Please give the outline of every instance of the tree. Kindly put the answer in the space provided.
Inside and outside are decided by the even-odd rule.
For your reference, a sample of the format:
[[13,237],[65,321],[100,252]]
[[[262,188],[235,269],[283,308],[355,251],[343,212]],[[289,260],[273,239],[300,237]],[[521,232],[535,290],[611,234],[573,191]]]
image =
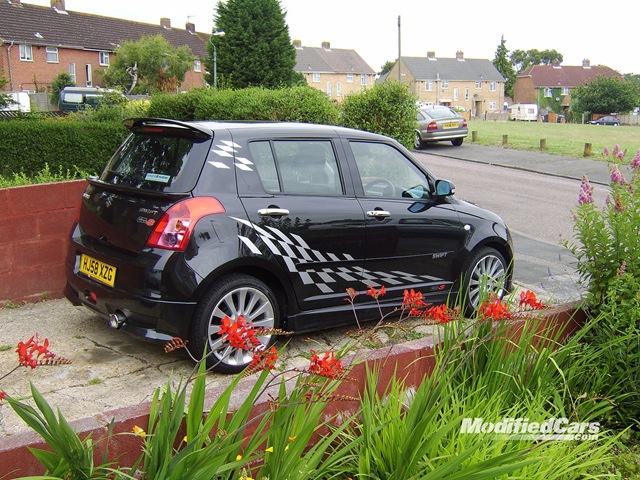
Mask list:
[[64,88],[68,86],[73,86],[77,85],[72,81],[72,78],[70,74],[65,72],[61,72],[54,78],[51,84],[51,92],[50,97],[52,103],[57,104],[59,100],[60,91]]
[[601,75],[596,79],[579,86],[572,90],[572,96],[571,107],[575,114],[588,113],[592,113],[607,114],[615,112],[627,112],[638,106],[640,97],[638,86],[633,83],[618,77],[609,77]]
[[383,75],[391,71],[395,64],[395,61],[387,61],[381,68],[381,72],[380,70],[379,75]]
[[[0,93],[0,108],[5,108],[15,103],[10,95],[6,94]],[[0,69],[0,90],[4,89],[4,88],[8,82],[4,75],[4,71]]]
[[[216,69],[219,83],[222,76],[224,84],[237,88],[256,86],[272,88],[307,84],[302,74],[295,72],[296,52],[289,35],[289,29],[285,22],[285,16],[279,0],[230,0],[218,3],[214,31],[222,31],[225,35],[213,35],[210,40],[214,42],[217,55]],[[214,46],[210,43],[208,47],[211,57],[207,62],[209,74],[208,82],[213,85],[213,58]]]
[[511,63],[517,74],[535,65],[551,65],[555,62],[561,63],[563,60],[563,55],[553,49],[540,51],[536,49],[531,49],[526,51],[520,50],[515,50],[510,54]]
[[513,97],[513,88],[516,76],[515,71],[510,61],[507,56],[509,51],[506,47],[506,40],[502,34],[501,42],[496,51],[494,59],[492,63],[505,79],[504,92],[506,96]]
[[175,91],[184,80],[186,72],[193,66],[194,57],[190,48],[186,46],[174,47],[161,35],[145,36],[136,41],[123,41],[120,47],[116,49],[115,59],[105,72],[103,78],[108,86],[119,87],[127,93],[153,93],[159,91],[166,92]]

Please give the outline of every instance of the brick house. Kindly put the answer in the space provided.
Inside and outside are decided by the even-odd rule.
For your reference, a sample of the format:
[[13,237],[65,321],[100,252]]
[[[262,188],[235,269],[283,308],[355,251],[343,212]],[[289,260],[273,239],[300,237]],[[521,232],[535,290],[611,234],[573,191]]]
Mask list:
[[185,29],[172,28],[169,18],[162,18],[159,25],[154,25],[66,10],[64,0],[51,0],[51,8],[23,3],[19,0],[1,0],[0,5],[0,73],[9,81],[4,90],[11,91],[25,90],[29,91],[46,90],[57,74],[68,72],[78,86],[100,86],[100,72],[107,68],[119,43],[125,40],[134,41],[144,36],[161,34],[174,46],[189,46],[197,60],[187,73],[180,89],[185,90],[206,85],[202,59],[208,56],[206,44],[210,35],[196,32],[194,23],[187,23]]
[[623,78],[621,74],[607,66],[591,66],[589,59],[584,59],[581,66],[564,66],[557,62],[552,65],[535,65],[517,75],[514,85],[514,103],[527,103],[538,104],[539,108],[556,113],[562,113],[569,109],[571,98],[571,90],[576,87],[589,81],[594,80],[601,76]]
[[347,95],[359,92],[366,88],[375,85],[376,72],[352,49],[336,49],[331,47],[329,42],[323,42],[321,47],[303,47],[300,40],[294,40],[293,44],[296,49],[296,63],[294,70],[303,74],[308,84],[313,87],[325,92],[330,99],[339,102]]
[[426,57],[401,57],[391,70],[381,81],[400,81],[409,85],[413,90],[419,101],[428,104],[445,105],[453,107],[462,107],[473,116],[479,117],[489,112],[503,109],[504,97],[504,78],[491,62],[486,59],[465,59],[462,51],[458,51],[455,58],[439,58],[435,56],[435,52],[428,52]]

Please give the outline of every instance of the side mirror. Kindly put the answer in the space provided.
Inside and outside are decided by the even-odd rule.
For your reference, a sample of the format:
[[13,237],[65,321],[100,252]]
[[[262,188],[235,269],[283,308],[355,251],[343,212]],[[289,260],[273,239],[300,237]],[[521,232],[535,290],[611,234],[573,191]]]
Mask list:
[[450,196],[455,194],[455,186],[452,182],[445,180],[436,180],[435,185],[435,196],[440,197]]

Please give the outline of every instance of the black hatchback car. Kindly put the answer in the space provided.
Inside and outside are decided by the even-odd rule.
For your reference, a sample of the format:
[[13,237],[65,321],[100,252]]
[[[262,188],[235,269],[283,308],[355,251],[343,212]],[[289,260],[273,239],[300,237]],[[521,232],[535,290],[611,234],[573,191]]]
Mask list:
[[[76,305],[82,304],[108,317],[112,327],[125,326],[151,338],[165,340],[175,336],[188,340],[194,354],[210,351],[207,362],[221,372],[240,372],[251,360],[251,355],[228,345],[217,332],[222,319],[243,317],[255,326],[298,332],[318,330],[355,322],[350,303],[344,301],[347,287],[360,292],[385,286],[384,306],[399,306],[406,288],[422,292],[426,302],[440,303],[456,296],[467,306],[478,307],[484,286],[502,294],[510,288],[513,253],[510,231],[497,215],[455,198],[453,183],[435,178],[407,149],[388,137],[341,127],[297,123],[190,122],[143,118],[126,121],[130,134],[98,177],[90,177],[72,233],[66,264],[66,297]],[[380,318],[373,298],[361,294],[355,303],[359,320]],[[266,335],[259,340],[266,346],[276,339]]]

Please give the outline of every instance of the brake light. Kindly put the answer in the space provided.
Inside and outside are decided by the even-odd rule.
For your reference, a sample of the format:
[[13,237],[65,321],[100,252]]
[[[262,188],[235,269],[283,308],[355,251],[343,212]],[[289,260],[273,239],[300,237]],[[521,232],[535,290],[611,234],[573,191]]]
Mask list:
[[468,127],[467,121],[465,118],[463,121],[463,127]]
[[438,127],[436,122],[432,122],[427,126],[427,130],[429,131],[438,130]]
[[188,243],[191,233],[199,219],[207,215],[224,213],[225,209],[217,199],[212,197],[199,197],[183,200],[171,206],[157,223],[153,231],[147,241],[147,246],[152,247],[180,251],[184,251]]

